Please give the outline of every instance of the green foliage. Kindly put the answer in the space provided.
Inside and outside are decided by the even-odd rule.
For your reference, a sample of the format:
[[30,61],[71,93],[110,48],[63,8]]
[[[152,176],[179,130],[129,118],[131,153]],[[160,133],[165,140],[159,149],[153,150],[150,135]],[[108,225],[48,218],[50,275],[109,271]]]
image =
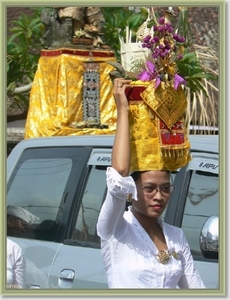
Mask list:
[[186,87],[190,88],[191,92],[196,92],[200,90],[202,90],[206,95],[206,91],[202,83],[202,79],[213,80],[217,79],[212,75],[204,70],[204,69],[201,65],[199,60],[197,57],[195,52],[188,52],[190,53],[185,53],[182,59],[178,61],[177,62],[178,72],[186,81]]
[[13,94],[13,87],[17,87],[21,85],[26,84],[32,81],[35,73],[40,55],[41,43],[41,38],[43,34],[44,26],[40,18],[41,12],[45,7],[39,7],[37,8],[32,8],[33,14],[30,16],[23,14],[17,20],[13,21],[13,26],[10,30],[11,34],[7,39],[7,95],[14,98],[18,104],[21,100],[25,103],[29,102],[28,101],[28,96],[21,94]]
[[43,33],[44,26],[40,19],[41,10],[44,8],[33,8],[34,12],[32,16],[28,16],[24,14],[21,15],[18,20],[12,22],[14,25],[11,29],[12,35],[8,38],[7,45],[7,53],[11,60],[8,71],[10,72],[10,76],[8,76],[10,81],[23,82],[25,77],[32,80],[36,69],[40,53],[41,45],[41,37]]
[[147,10],[142,8],[139,13],[135,13],[127,8],[119,7],[101,7],[105,20],[105,22],[103,30],[106,44],[110,46],[114,51],[118,62],[120,62],[120,37],[125,39],[126,31],[126,26],[129,26],[129,29],[132,30],[132,42],[135,42],[136,38],[136,32],[146,19],[148,15]]
[[182,7],[179,14],[178,19],[175,30],[178,34],[185,37],[186,41],[183,45],[185,49],[183,57],[181,60],[177,61],[178,72],[186,81],[186,87],[190,88],[191,94],[198,92],[202,90],[207,97],[207,92],[203,84],[203,80],[217,80],[211,73],[206,72],[195,52],[191,52],[192,45],[191,38],[191,34],[189,26],[188,17],[188,7]]

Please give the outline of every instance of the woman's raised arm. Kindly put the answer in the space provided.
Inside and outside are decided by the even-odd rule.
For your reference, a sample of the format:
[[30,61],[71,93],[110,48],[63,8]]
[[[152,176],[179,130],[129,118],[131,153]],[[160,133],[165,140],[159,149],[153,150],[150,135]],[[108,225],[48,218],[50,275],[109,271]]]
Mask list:
[[126,80],[122,78],[116,78],[114,81],[113,93],[117,108],[117,122],[115,138],[112,151],[112,166],[122,177],[128,176],[129,172],[130,162],[130,146],[129,123],[129,108],[127,99],[125,94],[125,90],[131,81],[132,80]]

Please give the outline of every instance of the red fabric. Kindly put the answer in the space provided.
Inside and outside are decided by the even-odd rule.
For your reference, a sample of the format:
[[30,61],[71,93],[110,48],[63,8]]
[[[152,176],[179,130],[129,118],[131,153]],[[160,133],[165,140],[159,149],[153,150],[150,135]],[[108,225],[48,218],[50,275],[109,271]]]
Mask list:
[[41,50],[41,56],[57,56],[62,54],[66,54],[82,56],[93,57],[114,57],[114,52],[110,51],[104,51],[86,50],[72,49],[60,48],[62,49],[45,50]]
[[164,129],[168,129],[164,122],[161,119],[160,121],[160,128],[162,145],[174,145],[183,144],[185,141],[185,137],[183,131],[182,133],[183,127],[183,123],[180,121],[177,122],[172,126],[173,134],[171,132],[167,131],[166,133]]
[[130,101],[143,101],[142,97],[140,95],[146,88],[147,87],[139,86],[136,86],[132,87],[127,87],[125,91],[126,96],[129,102]]

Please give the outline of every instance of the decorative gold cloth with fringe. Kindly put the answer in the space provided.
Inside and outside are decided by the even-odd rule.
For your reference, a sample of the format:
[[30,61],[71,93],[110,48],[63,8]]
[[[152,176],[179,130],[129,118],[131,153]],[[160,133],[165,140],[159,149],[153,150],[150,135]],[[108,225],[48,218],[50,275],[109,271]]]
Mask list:
[[[130,172],[136,171],[157,170],[168,170],[173,171],[186,165],[191,160],[190,153],[190,145],[183,117],[186,107],[184,103],[185,98],[182,90],[173,91],[169,87],[169,94],[178,97],[172,100],[171,97],[167,97],[167,90],[161,85],[156,89],[154,89],[154,82],[143,82],[137,81],[132,83],[133,87],[126,89],[126,94],[129,101],[130,113],[129,117],[130,129],[131,157]],[[164,99],[158,98],[164,95]],[[160,102],[158,106],[158,99]],[[170,126],[166,125],[167,122]],[[171,109],[172,102],[173,104]]]
[[[117,113],[112,91],[113,85],[108,74],[114,69],[107,61],[116,61],[113,51],[66,49],[56,49],[54,50],[42,50],[32,87],[30,97],[30,102],[25,129],[25,138],[49,136],[81,135],[90,134],[114,134],[116,127]],[[82,95],[83,85],[84,63],[89,61],[90,59],[100,64],[99,70],[100,78],[100,123],[107,128],[91,128],[84,126],[83,121]]]

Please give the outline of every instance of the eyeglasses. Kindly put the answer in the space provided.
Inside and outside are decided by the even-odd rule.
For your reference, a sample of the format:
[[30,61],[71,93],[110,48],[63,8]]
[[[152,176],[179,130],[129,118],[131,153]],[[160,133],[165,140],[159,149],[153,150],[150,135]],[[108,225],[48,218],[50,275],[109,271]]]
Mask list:
[[140,187],[142,189],[145,196],[150,197],[154,196],[157,192],[159,192],[163,195],[165,195],[165,196],[169,194],[174,190],[175,186],[171,184],[165,184],[159,187],[155,185],[138,186],[137,184],[137,187]]

